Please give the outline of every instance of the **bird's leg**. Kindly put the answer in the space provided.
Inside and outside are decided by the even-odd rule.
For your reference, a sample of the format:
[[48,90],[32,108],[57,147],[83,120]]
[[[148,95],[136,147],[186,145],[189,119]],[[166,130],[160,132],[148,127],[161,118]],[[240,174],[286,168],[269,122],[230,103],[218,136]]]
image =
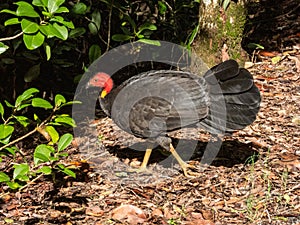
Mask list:
[[151,155],[152,151],[152,147],[149,146],[146,150],[145,154],[144,155],[143,161],[141,165],[138,169],[132,169],[134,168],[129,169],[129,172],[138,172],[136,173],[143,172],[147,172],[147,165]]
[[144,156],[143,161],[139,169],[142,170],[146,170],[147,165],[152,152],[152,148],[147,148]]
[[171,142],[170,144],[170,151],[177,161],[182,169],[185,176],[188,177],[199,176],[199,174],[188,170],[190,168],[195,169],[195,166],[193,166],[189,164],[188,164],[182,160],[182,159],[176,151]]

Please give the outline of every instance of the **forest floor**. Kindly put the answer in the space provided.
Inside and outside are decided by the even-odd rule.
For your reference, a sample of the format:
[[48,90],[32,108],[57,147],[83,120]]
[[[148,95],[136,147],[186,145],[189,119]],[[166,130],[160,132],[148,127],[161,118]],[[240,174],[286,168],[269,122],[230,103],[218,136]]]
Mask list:
[[[132,224],[208,225],[233,224],[281,224],[300,225],[300,71],[299,50],[273,55],[263,53],[261,62],[255,63],[248,68],[253,75],[262,95],[261,109],[255,122],[245,129],[225,138],[218,154],[211,165],[200,164],[202,155],[210,146],[210,136],[203,131],[195,129],[184,129],[172,134],[175,144],[183,144],[183,149],[196,149],[190,162],[196,167],[197,176],[191,178],[185,177],[172,157],[157,151],[152,155],[147,173],[130,172],[129,167],[138,167],[144,152],[132,150],[145,148],[144,144],[138,139],[121,131],[106,117],[98,119],[91,123],[84,137],[77,138],[69,150],[70,156],[65,163],[73,166],[77,175],[76,179],[64,176],[44,177],[29,184],[22,191],[14,192],[1,186],[1,195],[0,224],[95,224],[99,225]],[[178,151],[186,160],[191,158],[189,151]]]

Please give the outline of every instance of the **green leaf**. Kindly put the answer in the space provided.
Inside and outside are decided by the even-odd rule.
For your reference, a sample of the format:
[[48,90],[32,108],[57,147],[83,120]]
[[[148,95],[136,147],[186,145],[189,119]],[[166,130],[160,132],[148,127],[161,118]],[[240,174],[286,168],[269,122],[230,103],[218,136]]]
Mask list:
[[112,40],[120,42],[129,40],[135,37],[132,36],[123,34],[115,34],[112,36]]
[[137,36],[139,39],[143,39],[145,36],[141,34],[137,34]]
[[101,22],[101,15],[99,11],[97,10],[95,10],[92,14],[92,19],[91,21],[88,25],[90,32],[94,35],[96,35],[98,32],[100,28]]
[[40,7],[47,7],[47,4],[44,4],[43,1],[39,0],[33,0],[32,3],[34,5]]
[[63,152],[55,154],[59,157],[67,157],[69,154],[66,152]]
[[69,176],[72,176],[70,177],[76,178],[76,174],[71,170],[67,168],[65,168],[61,171],[64,173]]
[[162,1],[158,1],[158,6],[160,15],[161,14],[165,14],[166,10],[167,12],[167,7],[165,3]]
[[27,103],[23,103],[15,109],[18,111],[20,111],[22,109],[27,107],[31,105],[32,104]]
[[96,25],[92,22],[91,21],[88,25],[89,30],[91,34],[96,35],[98,33],[98,29]]
[[53,107],[50,102],[44,99],[40,98],[33,98],[32,101],[32,106],[34,107],[38,107],[48,109],[52,109]]
[[65,13],[69,12],[68,8],[64,7],[64,6],[60,7],[59,6],[58,11],[57,9],[55,13]]
[[5,26],[19,24],[20,22],[18,18],[12,18],[7,20],[6,20],[4,24]]
[[8,147],[4,149],[14,156],[16,156],[16,151],[20,150],[15,146],[11,147]]
[[61,151],[65,149],[69,146],[73,139],[73,135],[68,133],[66,134],[65,134],[59,139],[58,146],[58,151]]
[[52,14],[53,14],[58,10],[60,5],[61,5],[66,1],[64,0],[48,0],[48,7],[47,5],[48,11]]
[[2,119],[5,119],[3,118],[4,114],[4,108],[1,102],[0,103],[0,114]]
[[38,116],[34,113],[34,120],[39,122],[40,124],[40,120]]
[[29,165],[26,163],[22,163],[24,164],[16,164],[12,167],[14,167],[13,178],[14,179],[18,179],[22,181],[28,181],[29,179],[26,175],[28,174],[29,170]]
[[55,97],[55,106],[58,107],[65,103],[66,103],[66,99],[64,98],[65,97],[59,94],[58,93]]
[[21,23],[21,27],[23,32],[29,34],[36,33],[39,29],[39,27],[37,23],[31,21],[26,19],[22,19]]
[[[9,136],[4,139],[0,139],[0,143],[4,144],[5,145],[9,143],[10,141],[11,136]],[[0,159],[1,159],[1,158],[0,157]]]
[[33,35],[31,34],[32,35],[24,34],[23,36],[23,40],[27,49],[32,50],[33,50],[41,46],[44,42],[45,37],[41,32],[37,32],[39,33]]
[[51,38],[55,36],[53,33],[55,30],[52,25],[53,24],[48,24],[46,25],[41,25],[40,24],[39,29],[47,38]]
[[47,61],[49,61],[51,57],[51,48],[47,43],[45,46],[45,50],[47,58]]
[[65,26],[61,26],[56,23],[55,24],[54,22],[52,31],[54,35],[58,38],[63,39],[61,40],[66,40],[68,37],[68,31],[66,27]]
[[60,170],[67,175],[72,176],[70,177],[76,178],[76,174],[71,170],[67,168],[62,164],[58,164],[58,169]]
[[74,100],[76,101],[70,101],[62,105],[62,106],[66,106],[76,104],[82,104],[82,102],[80,101]]
[[101,15],[99,11],[97,10],[95,10],[92,14],[92,22],[96,25],[98,30],[100,29],[101,21]]
[[58,161],[60,159],[57,157],[52,157],[52,155],[49,159],[51,160],[49,161]]
[[6,182],[6,183],[9,187],[9,188],[13,189],[17,189],[23,186],[16,182]]
[[53,147],[44,144],[40,144],[42,145],[37,146],[34,152],[34,164],[37,165],[44,162],[49,162],[50,160],[51,155],[54,151]]
[[198,24],[193,30],[190,35],[188,39],[188,41],[187,46],[191,46],[191,45],[194,41],[194,40],[198,33],[200,26],[200,24]]
[[8,9],[4,9],[0,11],[0,13],[7,13],[12,14],[16,16],[17,16],[17,13],[14,11]]
[[50,136],[52,140],[53,143],[57,143],[57,142],[59,139],[59,135],[55,128],[52,126],[46,126],[46,127],[45,129]]
[[161,46],[161,45],[160,41],[147,39],[140,39],[137,41],[142,42],[148,44],[157,46]]
[[50,22],[57,22],[67,27],[67,28],[74,29],[74,25],[73,22],[65,21],[63,17],[59,16],[56,16],[52,18],[51,17]]
[[87,9],[87,8],[86,4],[85,4],[81,2],[78,2],[80,3],[75,4],[72,10],[75,14],[84,15],[86,13]]
[[9,125],[0,124],[0,140],[4,139],[11,136],[14,130],[14,127]]
[[34,94],[39,92],[39,90],[35,88],[31,88],[26,90],[22,93],[22,94],[18,96],[15,102],[15,107],[18,107],[21,103],[22,102],[27,100],[34,96]]
[[6,45],[1,42],[0,43],[0,54],[4,53],[4,52],[10,47]]
[[11,104],[6,100],[4,100],[5,103],[7,107],[13,108],[16,107]]
[[10,181],[10,177],[6,174],[4,172],[0,172],[0,182],[5,182]]
[[46,175],[50,175],[52,172],[52,171],[51,167],[47,166],[44,166],[42,167],[35,172],[40,173],[42,173]]
[[263,46],[256,43],[249,43],[247,46],[248,48],[253,49],[264,49],[264,47]]
[[70,31],[69,36],[69,38],[76,38],[83,35],[84,33],[85,35],[86,29],[83,27],[79,27],[75,28],[76,29]]
[[32,5],[24,1],[19,1],[19,2],[14,3],[18,5],[18,7],[16,11],[16,15],[18,16],[35,17],[39,17],[39,15],[34,9]]
[[51,18],[54,16],[52,14],[46,11],[42,11],[42,15],[46,17],[47,18]]
[[60,124],[64,124],[68,125],[72,127],[76,127],[75,122],[69,115],[65,114],[61,115],[59,115],[55,118],[54,122]]
[[35,80],[39,77],[40,73],[40,64],[36,64],[38,65],[35,65],[29,68],[29,69],[25,75],[24,76],[24,81],[27,82],[31,82]]
[[30,121],[27,117],[23,116],[14,116],[14,117],[23,127],[27,127],[30,123]]
[[222,6],[224,10],[228,10],[227,9],[229,5],[231,0],[223,0]]
[[148,23],[144,23],[146,24],[141,25],[139,28],[138,34],[139,33],[145,30],[153,30],[151,31],[157,30],[157,28],[154,24]]
[[89,60],[90,64],[95,61],[95,60],[101,56],[101,49],[99,45],[95,44],[94,44],[90,47],[89,52]]

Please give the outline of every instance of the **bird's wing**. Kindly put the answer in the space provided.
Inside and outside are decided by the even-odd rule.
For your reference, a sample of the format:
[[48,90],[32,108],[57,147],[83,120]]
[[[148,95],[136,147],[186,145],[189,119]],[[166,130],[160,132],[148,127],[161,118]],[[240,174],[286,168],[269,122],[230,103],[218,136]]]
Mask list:
[[154,137],[166,132],[194,124],[206,117],[208,113],[209,103],[208,93],[206,83],[204,79],[186,72],[178,71],[167,71],[152,71],[132,77],[121,85],[115,90],[113,102],[111,106],[111,116],[115,123],[119,125],[124,130],[137,136],[146,137]]

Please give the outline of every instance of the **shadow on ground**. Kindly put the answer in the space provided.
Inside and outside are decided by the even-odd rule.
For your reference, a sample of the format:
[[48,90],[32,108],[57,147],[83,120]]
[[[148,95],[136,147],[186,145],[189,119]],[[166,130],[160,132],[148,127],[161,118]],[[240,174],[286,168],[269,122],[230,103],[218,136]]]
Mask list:
[[[257,157],[252,157],[258,155],[258,151],[254,150],[251,144],[242,143],[236,140],[225,140],[222,144],[220,149],[217,155],[213,160],[211,165],[216,166],[232,167],[238,164],[243,164],[253,162],[252,160],[253,158],[255,162]],[[179,155],[186,161],[192,160],[200,162],[208,144],[208,142],[201,142],[196,140],[180,139],[173,139],[174,146],[176,147],[178,142],[180,141],[181,147],[178,151]],[[129,160],[138,159],[138,161],[142,161],[144,156],[144,152],[147,147],[147,142],[140,142],[132,145],[128,147],[122,147],[117,145],[113,146],[106,146],[108,151],[122,160],[129,159]],[[169,167],[173,165],[177,161],[171,156],[171,153],[167,152],[158,146],[159,147],[154,148],[149,161],[149,164],[158,163],[162,164],[165,167]],[[190,149],[195,145],[195,149],[192,153]]]

